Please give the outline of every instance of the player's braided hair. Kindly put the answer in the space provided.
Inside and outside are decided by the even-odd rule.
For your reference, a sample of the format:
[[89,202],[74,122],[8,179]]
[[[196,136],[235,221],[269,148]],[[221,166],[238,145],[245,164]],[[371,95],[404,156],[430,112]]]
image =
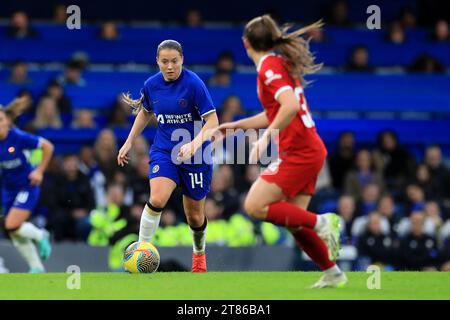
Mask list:
[[287,61],[287,67],[292,76],[297,77],[305,84],[304,75],[317,72],[323,65],[314,63],[315,56],[309,51],[309,43],[310,39],[306,40],[301,36],[315,29],[319,29],[324,25],[321,20],[289,33],[288,32],[292,25],[287,24],[280,28],[274,20],[268,14],[255,18],[248,22],[244,30],[244,36],[249,42],[252,48],[256,51],[264,51],[277,50]]

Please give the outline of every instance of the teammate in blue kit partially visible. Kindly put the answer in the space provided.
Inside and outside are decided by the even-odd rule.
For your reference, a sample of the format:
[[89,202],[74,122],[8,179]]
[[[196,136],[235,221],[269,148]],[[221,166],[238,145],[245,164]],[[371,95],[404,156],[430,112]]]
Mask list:
[[183,53],[181,45],[175,40],[165,40],[158,46],[156,59],[160,72],[147,79],[141,92],[141,97],[135,101],[126,94],[123,99],[136,110],[137,116],[127,139],[119,152],[117,159],[120,166],[127,164],[129,159],[127,155],[135,139],[148,124],[152,116],[156,116],[158,127],[150,153],[150,197],[142,213],[139,236],[139,241],[151,242],[159,223],[161,213],[177,185],[182,188],[184,209],[193,239],[193,247],[192,272],[207,272],[205,249],[207,220],[204,211],[205,196],[209,193],[212,173],[211,153],[208,148],[213,131],[218,125],[218,120],[211,97],[203,81],[193,72],[183,68]]
[[[3,227],[12,240],[14,245],[26,261],[29,266],[31,274],[45,272],[41,259],[47,259],[51,253],[51,249],[48,231],[38,228],[28,221],[39,199],[40,188],[45,170],[52,156],[54,148],[52,144],[45,139],[24,132],[12,126],[12,120],[17,115],[15,107],[20,105],[17,101],[6,108],[0,108],[0,168],[2,184],[2,196],[3,216],[0,216]],[[27,150],[37,149],[42,148],[42,162],[35,168],[31,165],[26,154]],[[35,243],[39,250],[38,254]]]

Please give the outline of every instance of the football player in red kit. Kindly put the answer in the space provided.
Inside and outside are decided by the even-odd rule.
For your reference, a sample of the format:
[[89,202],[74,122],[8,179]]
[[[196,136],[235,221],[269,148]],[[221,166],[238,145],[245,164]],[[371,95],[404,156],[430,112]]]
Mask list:
[[294,236],[299,247],[324,271],[324,275],[312,288],[341,287],[347,283],[347,278],[335,263],[339,252],[339,218],[334,212],[321,215],[306,211],[315,187],[316,181],[327,155],[326,147],[318,134],[303,92],[304,75],[314,72],[321,68],[321,64],[315,64],[313,56],[309,50],[307,41],[299,36],[323,25],[319,21],[289,34],[287,28],[281,29],[270,16],[264,15],[253,19],[247,23],[244,31],[243,42],[248,55],[255,63],[257,70],[257,86],[258,96],[264,108],[263,112],[252,117],[233,122],[221,124],[218,129],[225,134],[236,129],[251,129],[268,128],[255,144],[250,154],[250,161],[254,162],[259,160],[272,138],[277,139],[279,159],[268,167],[251,187],[244,204],[245,209],[251,217],[287,227]]

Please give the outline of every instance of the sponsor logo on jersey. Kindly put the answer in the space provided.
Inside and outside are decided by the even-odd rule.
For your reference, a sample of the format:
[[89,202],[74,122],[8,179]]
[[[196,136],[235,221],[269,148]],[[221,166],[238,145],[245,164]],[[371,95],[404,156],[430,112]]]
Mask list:
[[157,117],[158,122],[162,124],[182,124],[190,122],[193,122],[193,118],[191,113],[188,113],[184,114],[159,114]]
[[15,148],[11,146],[11,147],[8,148],[8,152],[10,153],[14,153],[15,149]]
[[153,173],[157,173],[159,170],[159,165],[155,165],[152,170]]
[[282,78],[281,74],[274,74],[274,72],[270,69],[265,72],[265,77],[268,79],[264,81],[265,86],[266,85],[270,84],[273,80],[280,79]]
[[22,162],[20,158],[15,159],[6,161],[0,162],[0,168],[7,169],[14,169],[22,165]]
[[188,103],[188,102],[187,100],[182,98],[183,99],[181,99],[178,101],[179,105],[183,108],[187,107]]

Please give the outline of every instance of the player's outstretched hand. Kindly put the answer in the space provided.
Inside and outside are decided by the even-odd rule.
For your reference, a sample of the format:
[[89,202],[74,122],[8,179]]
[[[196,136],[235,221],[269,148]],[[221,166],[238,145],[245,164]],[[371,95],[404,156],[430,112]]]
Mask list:
[[31,185],[38,186],[42,183],[43,179],[43,174],[40,170],[36,169],[30,173],[28,177],[30,181]]
[[238,129],[237,123],[235,122],[229,122],[218,125],[220,126],[216,129],[219,130],[225,137],[227,134],[231,134],[234,133],[234,130]]
[[197,149],[195,145],[194,141],[191,142],[186,144],[181,147],[177,156],[177,160],[183,162],[191,158],[195,153]]
[[131,148],[131,143],[127,142],[125,142],[121,149],[119,151],[117,158],[118,165],[123,167],[124,165],[128,164],[128,163],[130,159],[128,155],[127,155],[129,151]]

